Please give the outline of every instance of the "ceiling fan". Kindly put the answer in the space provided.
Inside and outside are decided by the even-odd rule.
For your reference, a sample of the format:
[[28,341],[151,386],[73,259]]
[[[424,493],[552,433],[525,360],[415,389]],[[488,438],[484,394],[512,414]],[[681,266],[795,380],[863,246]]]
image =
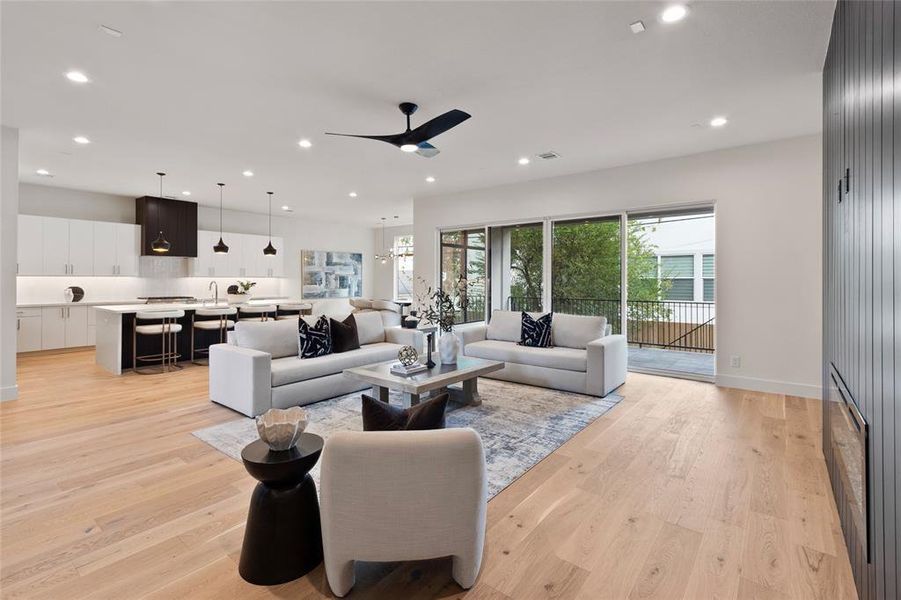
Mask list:
[[349,137],[355,137],[386,142],[398,147],[404,152],[415,153],[421,156],[429,158],[437,155],[440,151],[428,141],[458,125],[472,116],[464,111],[456,109],[451,110],[413,129],[410,126],[410,117],[418,108],[417,104],[410,102],[404,102],[398,105],[400,110],[406,117],[406,131],[397,134],[381,135],[363,135],[332,133],[327,132],[326,135],[335,135]]

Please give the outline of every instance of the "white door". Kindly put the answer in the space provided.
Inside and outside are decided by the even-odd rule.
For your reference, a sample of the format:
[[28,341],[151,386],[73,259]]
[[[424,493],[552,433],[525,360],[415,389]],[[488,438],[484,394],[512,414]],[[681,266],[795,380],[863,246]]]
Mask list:
[[116,247],[117,275],[124,276],[137,277],[139,273],[140,241],[140,227],[132,224],[115,224],[116,230]]
[[43,217],[42,222],[43,250],[43,275],[69,275],[69,220],[57,218]]
[[94,233],[93,256],[93,272],[95,276],[109,276],[117,274],[117,232],[118,224],[109,222],[97,222],[93,223]]
[[39,308],[36,315],[21,316],[17,317],[17,352],[28,352],[41,350],[42,345],[41,322],[41,316]]
[[42,217],[27,215],[18,215],[17,253],[17,275],[43,275],[43,250]]
[[43,307],[41,317],[41,349],[46,350],[66,347],[66,330],[65,307]]
[[93,221],[75,220],[69,220],[69,271],[70,275],[89,276],[93,275],[93,266],[94,252],[93,248],[94,226]]
[[88,345],[88,306],[72,306],[70,307],[64,307],[65,315],[66,347],[76,347]]

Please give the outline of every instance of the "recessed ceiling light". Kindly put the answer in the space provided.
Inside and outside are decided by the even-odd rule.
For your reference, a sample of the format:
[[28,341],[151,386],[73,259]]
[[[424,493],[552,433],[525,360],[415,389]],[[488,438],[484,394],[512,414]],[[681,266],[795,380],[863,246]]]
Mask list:
[[429,183],[433,183],[436,181],[435,177],[431,176],[429,176],[425,178],[425,181]]
[[683,5],[671,5],[662,12],[660,17],[663,22],[668,23],[676,22],[682,20],[687,14],[687,8]]
[[645,26],[641,20],[639,20],[630,24],[630,28],[633,33],[636,34],[642,33],[646,30]]
[[399,148],[403,151],[409,153],[415,152],[419,149],[418,145],[414,144],[404,144]]
[[309,148],[313,145],[311,143],[308,139],[301,139],[298,143],[299,146],[303,148]]
[[282,207],[281,205],[281,210],[288,212],[292,211],[291,207],[287,205],[283,205]]
[[242,174],[246,177],[253,177],[254,175],[253,171],[249,170],[245,170]]
[[187,190],[183,191],[182,190],[182,195],[185,196],[190,196],[191,194],[191,192]]
[[82,145],[91,143],[90,139],[84,136],[77,136],[73,138],[73,141],[77,143]]
[[36,170],[36,174],[40,176],[44,176],[46,177],[51,176],[50,172],[46,169],[41,168]]
[[355,198],[359,195],[356,192],[352,191],[348,194],[350,198]]
[[520,165],[527,165],[530,163],[530,159],[526,157],[523,157],[519,158],[518,163]]
[[721,127],[728,123],[727,118],[720,116],[712,118],[709,124],[713,127]]
[[80,83],[87,83],[89,80],[87,76],[83,73],[79,71],[70,71],[65,74],[68,79],[73,82]]
[[113,37],[122,37],[123,33],[118,30],[101,24],[99,26],[99,30]]

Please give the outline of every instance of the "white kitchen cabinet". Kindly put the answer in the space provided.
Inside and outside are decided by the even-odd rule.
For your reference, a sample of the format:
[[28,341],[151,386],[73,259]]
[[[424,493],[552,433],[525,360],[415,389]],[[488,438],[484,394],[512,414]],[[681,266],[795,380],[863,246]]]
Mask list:
[[220,235],[218,231],[198,231],[198,257],[193,261],[192,275],[196,277],[230,277],[242,279],[250,279],[268,277],[284,277],[284,251],[282,238],[272,237],[272,243],[279,250],[275,257],[263,255],[263,250],[269,242],[269,236],[251,234],[223,233],[222,238],[229,247],[229,252],[223,255],[214,253],[212,249],[218,242]]
[[138,271],[140,226],[128,224],[105,222],[93,222],[93,275],[98,276],[138,276]]
[[83,306],[41,307],[41,342],[40,349],[47,350],[70,347],[76,347],[89,345],[88,338],[88,306]]
[[28,352],[41,350],[42,346],[42,321],[40,308],[32,309],[17,309],[17,352]]
[[17,257],[17,275],[43,275],[43,241],[42,218],[38,216],[28,215],[18,215]]
[[86,276],[93,276],[94,240],[94,225],[93,221],[75,220],[68,220],[68,249],[69,275]]
[[70,307],[64,307],[65,315],[65,343],[66,347],[78,347],[88,345],[88,306],[72,306]]
[[62,348],[66,347],[66,330],[65,307],[45,307],[41,309],[41,316],[42,324],[41,349],[46,350]]
[[69,219],[42,217],[43,249],[43,275],[69,275]]
[[93,225],[93,274],[96,276],[112,276],[117,274],[117,267],[118,263],[117,254],[117,224],[110,222],[95,222]]
[[116,249],[117,261],[117,275],[135,277],[139,275],[140,241],[140,226],[132,224],[122,223],[116,224],[117,234],[117,245]]

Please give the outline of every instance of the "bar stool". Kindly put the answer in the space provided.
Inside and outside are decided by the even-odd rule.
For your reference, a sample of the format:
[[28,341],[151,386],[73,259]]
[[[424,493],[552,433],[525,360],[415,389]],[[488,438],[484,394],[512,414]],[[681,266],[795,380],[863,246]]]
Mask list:
[[[133,324],[133,372],[140,374],[153,374],[167,372],[171,369],[182,369],[177,363],[179,357],[177,345],[177,334],[182,331],[182,326],[176,320],[185,316],[184,310],[161,310],[159,311],[142,311],[136,312]],[[146,336],[161,335],[161,354],[137,355],[137,343],[138,335]],[[147,362],[159,362],[159,368],[155,370],[138,368],[138,361]],[[160,323],[139,325],[139,321],[161,321]]]
[[[227,318],[231,315],[236,315],[238,310],[234,307],[220,307],[218,308],[202,308],[195,310],[192,316],[191,341],[191,362],[195,364],[204,364],[195,360],[195,354],[205,354],[208,362],[209,351],[208,347],[197,348],[195,344],[195,330],[201,330],[206,331],[219,330],[219,343],[224,343],[226,340],[227,331],[234,328],[235,321]],[[219,317],[203,320],[196,320],[196,317]]]
[[274,305],[250,305],[246,306],[242,306],[238,308],[238,321],[265,321],[269,320],[270,314],[277,312],[277,307]]
[[296,319],[301,315],[308,315],[312,314],[312,304],[308,303],[285,303],[277,305],[278,313],[276,320]]

